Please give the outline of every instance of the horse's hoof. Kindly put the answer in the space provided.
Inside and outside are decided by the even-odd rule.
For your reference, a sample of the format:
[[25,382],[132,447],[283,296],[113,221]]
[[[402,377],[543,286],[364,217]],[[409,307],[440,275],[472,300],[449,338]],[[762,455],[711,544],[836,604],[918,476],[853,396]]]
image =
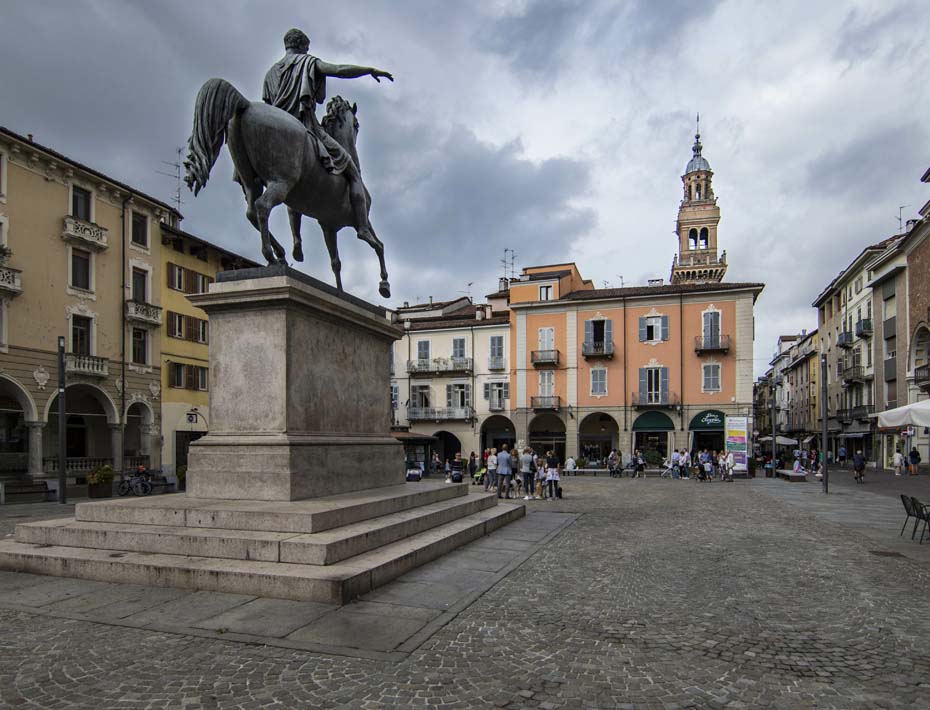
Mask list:
[[379,283],[379,292],[382,297],[386,298],[390,298],[391,294],[389,282],[384,280]]
[[304,257],[301,246],[295,246],[293,250],[293,257],[295,261],[300,262],[304,261]]

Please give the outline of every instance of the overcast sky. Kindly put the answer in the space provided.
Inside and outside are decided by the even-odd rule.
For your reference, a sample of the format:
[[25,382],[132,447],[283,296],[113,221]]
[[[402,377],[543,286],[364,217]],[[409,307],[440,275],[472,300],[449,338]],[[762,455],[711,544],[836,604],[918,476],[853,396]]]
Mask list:
[[[778,336],[817,324],[811,300],[864,246],[897,232],[898,205],[911,217],[929,196],[918,178],[930,163],[929,5],[921,0],[864,2],[643,0],[626,2],[490,0],[486,2],[328,2],[0,0],[0,124],[169,202],[175,185],[159,173],[190,134],[194,96],[206,78],[221,76],[258,101],[265,70],[283,54],[282,34],[293,25],[308,32],[312,53],[329,62],[374,66],[393,72],[397,83],[330,79],[327,92],[359,103],[361,168],[373,197],[372,222],[386,246],[393,297],[386,305],[453,297],[468,290],[479,299],[496,288],[505,247],[516,251],[518,267],[571,260],[599,286],[635,285],[667,274],[676,249],[675,222],[684,167],[690,157],[697,111],[722,215],[718,240],[729,256],[729,281],[761,281],[769,284],[757,305],[756,373],[763,371]],[[205,191],[183,196],[184,229],[258,260],[259,238],[243,218],[244,204],[225,148]],[[380,304],[376,256],[346,228],[339,239],[346,289]],[[305,220],[303,271],[331,282],[329,262],[317,224]],[[286,215],[280,208],[271,231],[290,246]]]

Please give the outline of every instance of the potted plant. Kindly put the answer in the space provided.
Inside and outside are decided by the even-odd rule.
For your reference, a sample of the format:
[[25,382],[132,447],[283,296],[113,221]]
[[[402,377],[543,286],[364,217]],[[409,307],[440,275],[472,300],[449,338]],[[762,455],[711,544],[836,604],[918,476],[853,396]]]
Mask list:
[[186,481],[187,465],[182,465],[177,467],[176,472],[177,484],[177,488],[180,492],[186,490]]
[[99,466],[89,473],[87,477],[88,489],[88,496],[91,498],[107,498],[112,497],[112,484],[114,476],[112,466],[108,464]]

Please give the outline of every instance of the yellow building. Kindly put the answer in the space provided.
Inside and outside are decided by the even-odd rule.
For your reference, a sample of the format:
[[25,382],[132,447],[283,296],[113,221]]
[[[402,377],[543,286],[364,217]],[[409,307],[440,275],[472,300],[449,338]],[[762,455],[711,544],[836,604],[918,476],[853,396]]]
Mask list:
[[208,360],[209,327],[206,314],[188,301],[186,295],[206,291],[219,271],[237,268],[254,267],[259,265],[168,224],[161,224],[161,302],[164,312],[161,343],[161,368],[162,472],[175,475],[178,466],[186,466],[189,443],[206,434],[209,424],[209,383]]
[[66,346],[66,436],[68,481],[80,483],[88,471],[106,462],[118,468],[139,463],[159,467],[161,374],[160,349],[162,263],[159,223],[176,224],[180,215],[168,205],[16,133],[0,127],[0,242],[13,252],[0,263],[0,475],[7,480],[48,479],[53,488],[58,478],[57,437],[57,350],[60,337]]

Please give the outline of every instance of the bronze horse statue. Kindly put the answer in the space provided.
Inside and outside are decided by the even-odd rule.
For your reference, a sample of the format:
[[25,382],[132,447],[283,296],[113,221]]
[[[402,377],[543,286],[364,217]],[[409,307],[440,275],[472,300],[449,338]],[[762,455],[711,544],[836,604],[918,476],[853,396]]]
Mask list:
[[[355,227],[347,180],[343,176],[330,174],[321,163],[315,140],[299,120],[282,110],[261,102],[250,102],[227,81],[213,77],[203,85],[197,95],[188,155],[185,164],[187,185],[196,195],[206,184],[225,140],[247,202],[246,217],[261,234],[263,255],[269,264],[285,263],[285,250],[269,231],[269,217],[272,210],[283,202],[287,207],[294,244],[294,260],[303,261],[300,225],[303,214],[316,219],[322,229],[338,289],[342,290],[341,269],[336,236],[344,226]],[[358,166],[356,142],[358,132],[357,105],[351,105],[339,95],[328,101],[326,114],[321,123],[323,129],[346,150]],[[372,229],[369,235],[358,235],[376,251],[380,264],[379,293],[387,299],[390,295],[383,245]]]

